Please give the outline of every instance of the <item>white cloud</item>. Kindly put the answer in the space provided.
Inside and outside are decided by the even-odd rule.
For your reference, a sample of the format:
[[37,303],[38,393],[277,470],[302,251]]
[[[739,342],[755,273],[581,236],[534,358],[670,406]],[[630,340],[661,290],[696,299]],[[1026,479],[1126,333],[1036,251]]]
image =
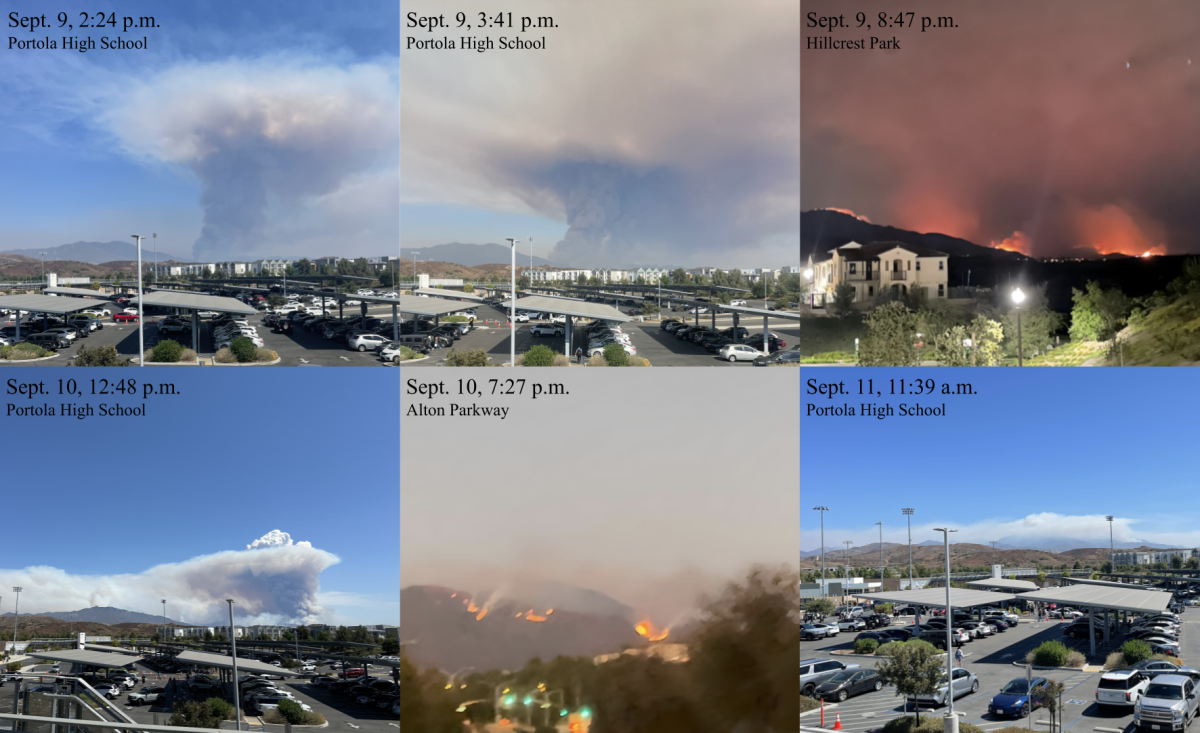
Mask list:
[[277,529],[272,530],[262,537],[247,546],[248,550],[270,547],[288,546],[311,547],[311,543],[304,541],[293,543],[290,534]]

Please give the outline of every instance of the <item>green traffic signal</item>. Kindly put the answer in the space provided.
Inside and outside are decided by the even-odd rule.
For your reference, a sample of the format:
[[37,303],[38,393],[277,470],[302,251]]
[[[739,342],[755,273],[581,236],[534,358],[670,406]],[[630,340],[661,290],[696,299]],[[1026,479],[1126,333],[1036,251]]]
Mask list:
[[563,708],[560,712],[560,717],[564,717],[568,715],[568,710],[564,709]]
[[591,712],[589,708],[583,707],[580,712],[581,717],[586,719],[591,717]]
[[510,695],[504,698],[504,704],[510,706],[514,704],[515,700],[515,696]]

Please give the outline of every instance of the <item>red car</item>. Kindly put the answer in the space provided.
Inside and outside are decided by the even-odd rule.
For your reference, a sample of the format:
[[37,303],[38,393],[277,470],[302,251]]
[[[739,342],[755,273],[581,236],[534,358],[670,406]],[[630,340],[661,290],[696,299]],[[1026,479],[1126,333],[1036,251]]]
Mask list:
[[364,675],[364,670],[360,668],[353,668],[346,670],[346,677],[352,678]]
[[116,313],[112,316],[114,321],[121,322],[137,322],[139,317],[135,314]]

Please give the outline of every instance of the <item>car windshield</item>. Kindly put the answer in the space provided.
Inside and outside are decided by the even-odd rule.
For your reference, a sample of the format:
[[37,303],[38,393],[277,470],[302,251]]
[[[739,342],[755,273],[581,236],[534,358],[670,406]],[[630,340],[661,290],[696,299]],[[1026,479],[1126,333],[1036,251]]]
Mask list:
[[1022,678],[1023,679],[1016,679],[1008,683],[1001,689],[1001,693],[1008,694],[1015,694],[1020,695],[1028,692],[1028,685],[1026,680]]
[[1151,683],[1145,692],[1144,697],[1171,700],[1182,700],[1182,689],[1180,686],[1161,683]]
[[853,673],[844,671],[835,674],[828,679],[827,682],[832,683],[841,683],[849,680]]

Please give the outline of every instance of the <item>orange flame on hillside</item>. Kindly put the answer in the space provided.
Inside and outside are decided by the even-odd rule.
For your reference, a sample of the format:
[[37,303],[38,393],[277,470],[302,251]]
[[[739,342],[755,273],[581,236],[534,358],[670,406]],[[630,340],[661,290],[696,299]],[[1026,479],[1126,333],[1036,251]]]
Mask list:
[[470,603],[467,608],[469,613],[475,613],[480,610],[478,606],[474,603]]
[[488,610],[485,608],[481,610],[475,617],[477,621],[481,620],[488,614]]
[[669,633],[669,629],[658,630],[649,619],[644,619],[635,626],[635,632],[651,641],[660,641],[666,638]]
[[1012,235],[998,242],[994,240],[989,243],[992,248],[1007,251],[1020,253],[1031,257],[1031,243],[1027,235],[1020,231],[1014,231]]
[[450,597],[451,598],[455,598],[457,597],[457,593],[453,593]]
[[[529,609],[523,616],[525,620],[535,622],[543,622],[547,620],[547,616],[541,615],[536,614],[533,609]],[[522,614],[518,614],[519,616]]]
[[831,207],[825,207],[824,210],[833,211],[847,215],[868,223],[871,223],[868,217],[858,215],[851,210],[843,208]]
[[554,609],[553,608],[546,610],[546,615],[548,616],[553,614],[554,613]]
[[1163,239],[1163,234],[1153,222],[1140,222],[1130,213],[1112,203],[1100,207],[1081,210],[1075,213],[1074,223],[1083,247],[1091,247],[1097,254],[1104,255],[1117,253],[1142,258],[1166,254],[1166,245],[1151,243]]

